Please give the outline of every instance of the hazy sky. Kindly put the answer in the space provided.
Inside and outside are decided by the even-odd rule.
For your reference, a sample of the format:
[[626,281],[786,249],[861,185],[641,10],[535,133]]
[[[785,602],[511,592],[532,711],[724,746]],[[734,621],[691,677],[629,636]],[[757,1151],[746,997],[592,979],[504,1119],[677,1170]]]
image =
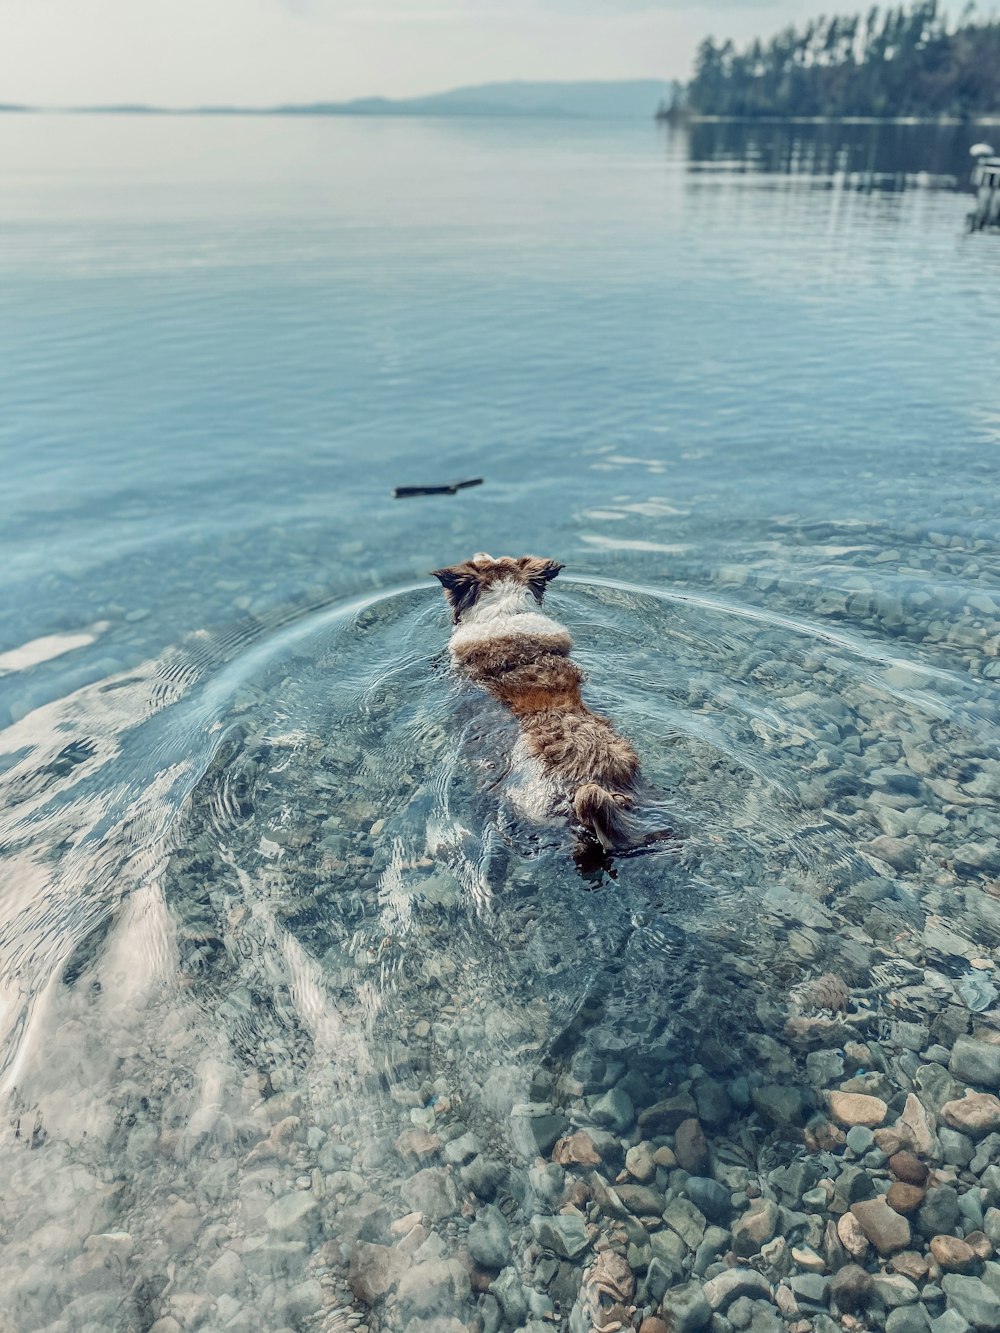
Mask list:
[[138,100],[176,105],[219,102],[262,103],[346,98],[369,94],[401,96],[498,79],[559,79],[687,76],[696,44],[707,33],[739,39],[766,34],[810,14],[865,7],[859,0],[838,4],[825,0],[712,0],[701,4],[679,0],[0,0],[0,101],[57,105]]

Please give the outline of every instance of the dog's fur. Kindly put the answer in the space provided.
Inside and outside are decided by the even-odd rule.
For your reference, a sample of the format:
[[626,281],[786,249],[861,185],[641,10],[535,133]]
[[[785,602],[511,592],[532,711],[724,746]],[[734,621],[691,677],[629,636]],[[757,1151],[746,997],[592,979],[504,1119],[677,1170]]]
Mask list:
[[607,851],[623,851],[649,842],[650,837],[638,837],[626,811],[632,804],[639,776],[639,759],[631,744],[615,732],[610,722],[587,707],[580,692],[585,675],[569,656],[573,644],[567,629],[539,611],[548,584],[564,566],[550,560],[531,556],[494,558],[479,552],[469,560],[433,572],[442,585],[453,615],[450,651],[454,668],[501,701],[518,720],[527,753],[536,760],[557,795],[569,798],[577,823]]

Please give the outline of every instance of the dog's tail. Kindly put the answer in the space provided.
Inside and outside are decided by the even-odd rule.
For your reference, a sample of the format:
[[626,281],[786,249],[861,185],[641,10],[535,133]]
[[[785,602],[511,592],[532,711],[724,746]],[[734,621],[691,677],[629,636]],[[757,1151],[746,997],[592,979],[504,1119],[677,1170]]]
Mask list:
[[575,791],[573,805],[577,821],[595,836],[604,850],[621,850],[635,845],[635,827],[623,810],[631,803],[629,797],[623,794],[610,792],[596,783],[591,782],[582,785]]

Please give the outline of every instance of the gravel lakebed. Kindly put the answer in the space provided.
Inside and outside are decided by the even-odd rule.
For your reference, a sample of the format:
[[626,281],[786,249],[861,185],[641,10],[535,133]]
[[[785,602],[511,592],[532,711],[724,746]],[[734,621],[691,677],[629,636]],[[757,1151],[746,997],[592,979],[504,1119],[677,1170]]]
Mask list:
[[[279,666],[286,682],[356,668],[365,690],[354,727],[332,725],[320,678],[276,708],[272,683],[244,687],[232,702],[225,742],[185,808],[157,874],[79,947],[50,993],[12,1096],[0,1151],[0,1329],[5,1333],[289,1333],[618,1333],[837,1333],[980,1333],[1000,1329],[1000,770],[991,717],[966,689],[959,662],[989,691],[1000,649],[1000,609],[970,599],[948,619],[919,621],[944,670],[914,645],[846,672],[844,643],[823,646],[762,619],[735,645],[704,631],[684,661],[678,618],[703,619],[702,608],[669,607],[656,635],[680,644],[671,684],[673,713],[645,742],[667,757],[651,777],[668,792],[685,832],[675,848],[620,865],[617,879],[580,880],[560,842],[536,844],[483,814],[503,805],[502,782],[476,763],[493,720],[416,652],[388,679],[365,676],[378,616],[358,617],[327,663],[308,645]],[[863,607],[872,631],[901,635],[915,608],[856,591],[824,612],[828,624]],[[631,656],[638,673],[652,648],[638,635]],[[755,690],[755,709],[737,707],[740,687]]]

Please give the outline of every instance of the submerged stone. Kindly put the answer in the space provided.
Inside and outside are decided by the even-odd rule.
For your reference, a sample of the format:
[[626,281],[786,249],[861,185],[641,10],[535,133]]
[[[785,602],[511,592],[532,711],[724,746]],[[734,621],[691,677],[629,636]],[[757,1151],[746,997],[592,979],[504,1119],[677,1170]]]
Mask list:
[[712,1309],[700,1284],[696,1281],[668,1289],[662,1299],[662,1312],[666,1318],[667,1327],[674,1333],[694,1333],[709,1324],[712,1318]]
[[536,1215],[531,1218],[531,1227],[536,1239],[540,1244],[566,1259],[572,1259],[590,1246],[591,1238],[581,1217],[569,1215],[546,1216]]

